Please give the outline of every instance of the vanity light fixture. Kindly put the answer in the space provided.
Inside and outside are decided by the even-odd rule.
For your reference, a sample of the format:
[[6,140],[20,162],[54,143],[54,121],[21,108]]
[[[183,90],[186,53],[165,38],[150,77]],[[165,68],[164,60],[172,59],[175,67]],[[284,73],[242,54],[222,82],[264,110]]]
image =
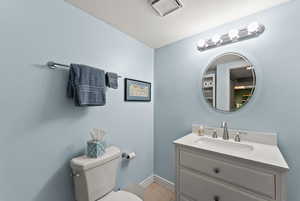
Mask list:
[[252,23],[248,25],[247,29],[250,34],[253,33],[257,32],[259,29],[259,24],[256,22],[252,22]]
[[198,47],[205,48],[207,44],[205,40],[201,39],[202,40],[199,40],[197,45]]
[[239,29],[233,29],[231,30],[227,33],[221,35],[217,34],[215,34],[212,38],[199,40],[198,44],[197,45],[197,50],[202,51],[231,43],[256,37],[263,33],[265,29],[265,26],[256,22],[252,22],[247,26],[243,28]]
[[213,39],[211,39],[214,44],[217,45],[222,43],[221,36],[219,34],[215,34],[212,38]]
[[228,34],[230,39],[233,40],[237,40],[239,37],[239,31],[237,29],[233,29],[231,30],[230,30]]

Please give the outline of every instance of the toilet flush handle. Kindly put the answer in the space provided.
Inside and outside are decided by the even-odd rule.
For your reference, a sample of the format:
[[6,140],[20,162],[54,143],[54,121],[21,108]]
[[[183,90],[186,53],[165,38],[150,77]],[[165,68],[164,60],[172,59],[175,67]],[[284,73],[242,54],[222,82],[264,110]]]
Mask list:
[[80,177],[80,174],[76,172],[72,172],[71,175],[73,177]]

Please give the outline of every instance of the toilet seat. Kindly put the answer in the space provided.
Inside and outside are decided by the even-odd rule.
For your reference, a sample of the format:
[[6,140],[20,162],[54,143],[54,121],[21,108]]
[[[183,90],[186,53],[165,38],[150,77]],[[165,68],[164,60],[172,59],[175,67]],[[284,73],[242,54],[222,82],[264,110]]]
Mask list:
[[137,196],[129,192],[123,191],[119,191],[115,192],[112,192],[108,194],[101,199],[97,201],[142,201],[142,199],[141,199]]

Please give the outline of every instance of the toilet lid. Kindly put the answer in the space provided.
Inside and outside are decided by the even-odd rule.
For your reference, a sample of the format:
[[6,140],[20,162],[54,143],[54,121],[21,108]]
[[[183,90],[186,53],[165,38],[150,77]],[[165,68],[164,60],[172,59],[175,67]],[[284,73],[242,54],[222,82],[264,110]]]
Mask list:
[[142,199],[141,199],[137,196],[129,192],[123,191],[119,191],[115,192],[112,192],[102,198],[103,199],[97,200],[100,201],[142,201]]

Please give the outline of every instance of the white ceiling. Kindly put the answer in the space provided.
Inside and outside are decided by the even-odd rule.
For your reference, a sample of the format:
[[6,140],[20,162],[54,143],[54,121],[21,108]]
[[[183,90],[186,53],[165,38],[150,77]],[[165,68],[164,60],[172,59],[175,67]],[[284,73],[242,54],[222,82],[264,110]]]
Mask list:
[[289,0],[182,0],[184,7],[164,17],[158,16],[156,12],[152,9],[147,0],[66,0],[66,1],[115,27],[149,46],[153,48],[158,48],[171,43],[204,31],[217,26],[257,12],[288,1]]

